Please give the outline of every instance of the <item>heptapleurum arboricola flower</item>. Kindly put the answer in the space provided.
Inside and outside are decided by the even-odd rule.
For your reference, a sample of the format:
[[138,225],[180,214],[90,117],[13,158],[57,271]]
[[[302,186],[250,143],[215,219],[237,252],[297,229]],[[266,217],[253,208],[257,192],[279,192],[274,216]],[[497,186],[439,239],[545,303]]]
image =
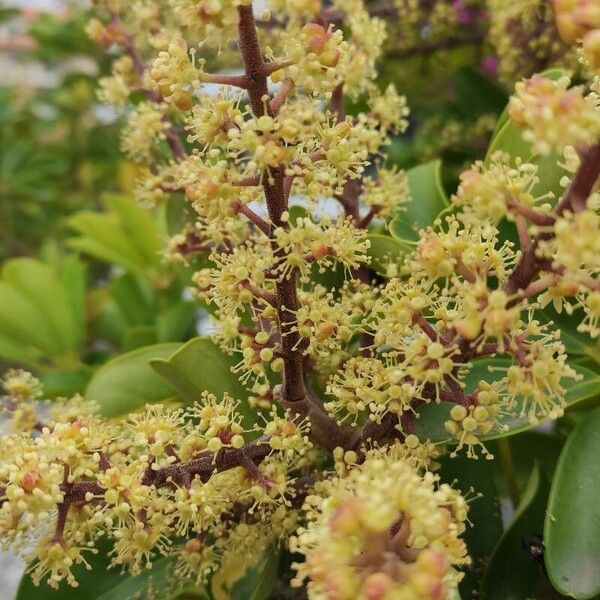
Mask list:
[[[379,90],[375,72],[388,25],[359,0],[273,2],[257,16],[250,0],[175,0],[128,5],[101,0],[88,34],[101,45],[123,51],[100,86],[100,100],[128,109],[122,139],[123,151],[139,166],[138,199],[148,205],[164,204],[173,193],[185,197],[195,218],[168,242],[165,258],[196,267],[191,288],[212,314],[218,347],[236,359],[233,371],[247,391],[244,399],[205,393],[186,409],[152,404],[120,421],[105,420],[78,397],[39,412],[40,382],[22,370],[5,376],[3,406],[14,432],[4,438],[0,451],[0,528],[5,546],[21,548],[35,561],[30,568],[35,583],[78,585],[71,567],[87,563],[101,539],[111,542],[110,563],[136,575],[165,554],[176,558],[176,574],[202,584],[215,572],[244,572],[269,546],[282,545],[302,556],[293,584],[305,585],[312,599],[437,600],[451,598],[469,561],[462,535],[468,525],[465,497],[434,474],[441,448],[415,434],[423,406],[449,403],[445,429],[455,448],[473,458],[490,457],[485,437],[503,430],[506,416],[536,424],[565,411],[565,386],[578,378],[552,325],[538,320],[536,311],[550,303],[570,314],[581,310],[580,330],[596,338],[600,333],[599,247],[600,84],[571,88],[569,80],[538,75],[518,83],[509,106],[510,117],[539,155],[559,155],[565,171],[560,192],[539,190],[539,165],[497,153],[465,170],[450,208],[418,233],[418,242],[381,277],[371,268],[373,232],[412,201],[405,173],[385,165],[386,146],[408,127],[406,100],[393,85]],[[581,2],[555,2],[557,22],[542,22],[559,30],[565,43],[583,37],[582,59],[592,71],[598,67],[597,32],[600,25]],[[506,364],[474,382],[468,377],[477,359],[502,355]],[[479,12],[437,5],[431,19],[481,19]],[[506,240],[498,228],[506,219],[515,227],[515,241]],[[346,114],[347,100],[364,100],[362,112]],[[240,403],[262,415],[249,424]],[[396,1],[394,11],[412,14],[409,2]],[[325,199],[334,200],[336,210],[322,210]]]

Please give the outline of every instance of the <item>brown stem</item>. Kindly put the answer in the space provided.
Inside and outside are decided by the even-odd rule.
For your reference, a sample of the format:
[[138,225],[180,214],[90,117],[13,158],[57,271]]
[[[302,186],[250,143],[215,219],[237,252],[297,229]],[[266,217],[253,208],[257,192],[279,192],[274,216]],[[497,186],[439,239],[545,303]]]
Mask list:
[[331,102],[331,108],[336,117],[336,121],[339,123],[345,120],[346,115],[343,103],[343,88],[344,84],[342,82],[335,87],[332,93]]
[[[592,192],[600,174],[600,142],[582,153],[580,165],[570,185],[562,199],[553,210],[555,215],[560,216],[566,211],[578,212],[586,207],[588,199]],[[521,289],[525,289],[537,277],[541,270],[551,270],[551,263],[548,259],[537,256],[538,241],[551,239],[553,235],[550,231],[539,235],[533,242],[531,246],[523,250],[519,261],[506,281],[503,288],[505,292],[511,295]]]
[[243,214],[250,221],[261,231],[266,235],[270,237],[270,226],[268,222],[263,219],[251,209],[246,205],[241,202],[235,203],[233,208],[239,213]]
[[377,206],[372,206],[367,214],[361,219],[357,225],[358,228],[366,229],[373,219],[377,214],[379,210]]
[[524,217],[533,223],[540,226],[550,226],[554,223],[555,219],[552,215],[546,214],[539,212],[533,208],[525,205],[514,198],[507,199],[506,205],[508,210]]
[[522,251],[524,251],[530,248],[532,244],[532,241],[528,231],[527,224],[525,218],[521,215],[517,215],[515,222],[519,239],[520,246]]
[[[282,347],[286,355],[284,359],[283,396],[287,402],[301,401],[306,395],[304,380],[301,339],[294,326],[297,311],[299,307],[296,285],[297,273],[277,283],[278,307],[278,316],[281,333]],[[252,5],[238,6],[239,22],[239,46],[247,79],[247,89],[254,116],[259,117],[272,113],[268,103],[269,99],[265,64],[262,57],[258,40]],[[284,167],[272,168],[263,178],[263,189],[272,228],[288,228],[289,224],[282,219],[288,208],[284,185]],[[273,239],[273,249],[276,256],[281,255],[281,250]]]
[[204,82],[213,83],[238,87],[243,89],[247,89],[247,77],[244,75],[216,74],[212,74],[202,73],[202,81]]
[[289,96],[294,92],[295,85],[292,79],[289,78],[284,80],[281,86],[274,96],[270,103],[270,109],[271,113],[275,115],[279,112],[280,108],[284,105]]
[[586,206],[587,200],[592,192],[600,174],[600,142],[582,153],[580,165],[573,179],[562,200],[555,208],[555,214],[562,215],[567,209],[577,213]]
[[182,160],[187,157],[187,153],[180,138],[177,134],[172,127],[168,127],[165,133],[167,142],[171,150],[174,157],[178,160]]
[[288,59],[283,61],[275,62],[263,63],[263,74],[268,77],[279,70],[286,68],[294,64],[294,61]]
[[52,536],[51,541],[57,543],[62,541],[67,518],[70,507],[70,504],[66,502],[63,502],[58,505],[58,510],[57,519],[54,532]]

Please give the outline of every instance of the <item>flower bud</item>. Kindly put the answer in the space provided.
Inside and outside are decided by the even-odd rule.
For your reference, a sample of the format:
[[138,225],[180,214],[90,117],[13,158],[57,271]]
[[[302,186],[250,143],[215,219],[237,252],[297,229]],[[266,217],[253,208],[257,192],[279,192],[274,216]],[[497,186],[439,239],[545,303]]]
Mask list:
[[595,71],[600,71],[600,28],[589,32],[585,36],[583,40],[583,48],[591,67]]
[[384,600],[388,591],[393,587],[393,581],[386,573],[373,573],[365,579],[362,588],[362,597],[366,600]]
[[171,99],[172,103],[180,110],[186,112],[191,110],[193,103],[192,95],[188,92],[182,90],[178,90],[172,94]]
[[41,479],[39,473],[33,471],[29,471],[23,474],[19,482],[22,489],[27,492],[30,493],[37,487]]

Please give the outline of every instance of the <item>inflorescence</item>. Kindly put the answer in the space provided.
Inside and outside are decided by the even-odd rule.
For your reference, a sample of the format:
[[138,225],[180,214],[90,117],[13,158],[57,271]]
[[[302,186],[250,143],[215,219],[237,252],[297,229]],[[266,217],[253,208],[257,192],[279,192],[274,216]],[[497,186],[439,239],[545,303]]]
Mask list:
[[[498,153],[464,171],[450,211],[419,233],[419,240],[390,278],[373,275],[370,228],[400,213],[411,197],[404,173],[384,166],[385,147],[407,128],[407,103],[392,85],[381,91],[374,80],[387,25],[361,2],[273,1],[271,11],[255,17],[250,0],[175,0],[130,4],[101,0],[88,32],[101,46],[121,48],[111,76],[101,81],[100,99],[122,108],[136,98],[123,131],[123,151],[140,166],[137,199],[152,206],[166,201],[171,194],[184,194],[198,217],[168,243],[167,258],[189,264],[204,258],[193,279],[195,293],[209,308],[216,323],[215,339],[223,351],[239,358],[234,371],[248,390],[248,398],[218,398],[208,393],[185,410],[153,405],[118,422],[103,419],[79,399],[56,403],[45,420],[37,414],[41,388],[31,375],[15,370],[4,378],[4,405],[15,432],[3,440],[0,473],[0,528],[7,546],[31,547],[33,581],[77,585],[71,571],[107,539],[112,563],[136,574],[162,555],[175,556],[177,573],[202,583],[217,569],[256,563],[262,548],[281,543],[304,556],[295,584],[307,581],[311,599],[443,599],[457,586],[468,558],[461,537],[468,514],[464,497],[433,475],[440,449],[414,434],[422,405],[448,402],[447,435],[473,458],[486,454],[485,436],[503,430],[506,415],[533,423],[563,415],[566,382],[577,379],[555,328],[536,314],[548,304],[581,317],[579,329],[596,338],[600,333],[600,213],[596,183],[600,169],[600,83],[577,87],[539,75],[517,84],[509,115],[535,149],[566,164],[561,193],[539,190],[538,166]],[[554,3],[564,43],[583,37],[588,69],[598,69],[597,16],[585,0]],[[468,385],[475,359],[505,356],[506,368]],[[245,426],[238,405],[246,401],[262,415],[261,425]],[[517,232],[519,241],[507,241],[498,230],[507,219]],[[347,115],[344,98],[364,100],[364,111]],[[336,211],[321,210],[324,198],[336,201]]]

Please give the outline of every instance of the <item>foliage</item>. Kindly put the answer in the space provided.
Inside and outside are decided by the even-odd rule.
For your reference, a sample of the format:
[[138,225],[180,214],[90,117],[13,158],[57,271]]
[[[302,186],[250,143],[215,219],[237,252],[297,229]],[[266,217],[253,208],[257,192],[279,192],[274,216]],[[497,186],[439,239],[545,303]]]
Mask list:
[[[100,110],[95,100],[95,73],[101,55],[87,37],[84,30],[87,14],[72,7],[70,12],[59,17],[44,13],[11,12],[6,14],[7,30],[25,28],[24,34],[12,38],[14,62],[5,64],[16,81],[14,86],[0,88],[0,129],[3,141],[0,156],[0,222],[1,230],[0,257],[35,254],[40,245],[61,234],[64,218],[80,208],[97,208],[100,196],[106,190],[122,189],[127,186],[127,166],[120,156],[117,147],[118,126]],[[29,72],[33,81],[18,76]],[[11,37],[8,41],[11,50]]]
[[[64,164],[87,155],[112,184],[82,189],[82,203],[51,202],[39,235],[8,223],[9,233],[37,250],[38,258],[9,258],[0,272],[0,357],[14,367],[4,375],[2,405],[7,432],[0,447],[0,526],[4,546],[22,551],[30,561],[18,598],[294,598],[297,591],[317,600],[433,600],[465,598],[593,598],[600,594],[595,564],[600,553],[597,503],[600,376],[600,190],[600,19],[587,0],[551,3],[462,0],[451,2],[271,1],[261,15],[249,0],[170,1],[128,5],[101,0],[86,28],[90,39],[114,59],[98,83],[98,99],[124,118],[120,145],[136,177],[129,194],[99,193],[114,187],[116,158],[91,153],[94,133],[81,127],[82,111],[72,105],[64,115],[84,141]],[[77,30],[43,17],[30,30],[59,59],[74,52],[97,53]],[[25,188],[58,173],[72,180],[73,167],[56,167],[66,152],[50,152],[52,167],[10,171],[11,200],[36,207]],[[40,136],[23,115],[9,118],[16,139]],[[67,82],[50,96],[76,102],[78,91]],[[513,518],[502,524],[500,504],[513,506]]]

